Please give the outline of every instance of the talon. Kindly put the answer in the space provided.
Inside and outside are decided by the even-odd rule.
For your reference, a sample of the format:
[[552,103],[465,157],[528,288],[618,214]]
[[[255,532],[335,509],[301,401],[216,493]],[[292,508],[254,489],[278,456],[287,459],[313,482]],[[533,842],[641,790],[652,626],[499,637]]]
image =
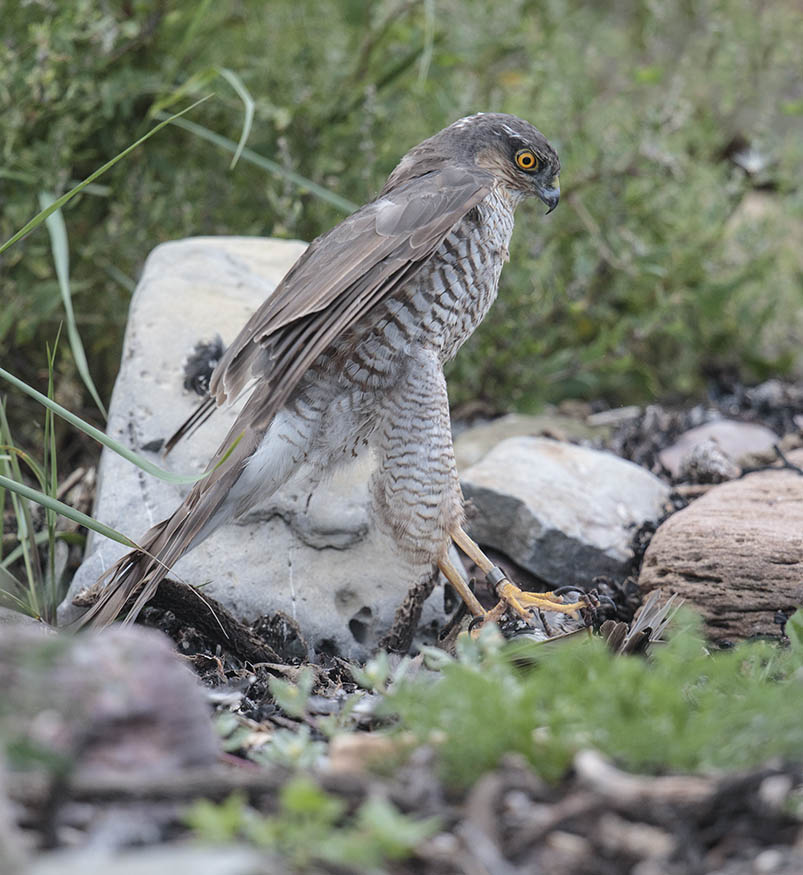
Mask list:
[[535,609],[563,613],[575,618],[578,612],[588,606],[588,602],[584,597],[579,601],[566,604],[551,592],[539,593],[532,593],[523,591],[506,580],[498,585],[497,592],[501,603],[505,603],[523,618],[529,620],[531,615],[531,611]]
[[477,616],[473,617],[468,626],[468,632],[472,633],[475,631],[480,629],[486,623],[487,614],[484,616]]

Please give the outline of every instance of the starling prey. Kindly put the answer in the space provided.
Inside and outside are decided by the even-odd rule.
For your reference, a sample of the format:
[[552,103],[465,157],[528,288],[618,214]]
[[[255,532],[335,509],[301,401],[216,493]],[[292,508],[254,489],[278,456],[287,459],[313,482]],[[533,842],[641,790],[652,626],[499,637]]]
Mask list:
[[[392,172],[378,197],[313,242],[240,332],[213,372],[209,398],[179,431],[176,438],[218,406],[254,386],[249,398],[202,478],[173,515],[151,528],[141,540],[141,549],[126,554],[104,577],[108,582],[82,622],[110,623],[136,594],[128,619],[134,618],[178,559],[230,519],[276,491],[298,470],[319,479],[355,455],[370,451],[376,460],[370,491],[378,525],[393,538],[400,555],[409,564],[411,585],[430,579],[439,567],[475,616],[499,618],[508,608],[526,620],[533,608],[574,613],[583,603],[566,604],[551,594],[521,592],[494,566],[464,531],[463,501],[454,457],[444,366],[478,326],[494,300],[514,224],[514,210],[521,200],[536,195],[552,211],[559,201],[559,157],[541,133],[528,122],[508,114],[482,113],[463,118],[411,149]],[[477,564],[497,593],[500,603],[487,615],[448,555],[452,542]]]

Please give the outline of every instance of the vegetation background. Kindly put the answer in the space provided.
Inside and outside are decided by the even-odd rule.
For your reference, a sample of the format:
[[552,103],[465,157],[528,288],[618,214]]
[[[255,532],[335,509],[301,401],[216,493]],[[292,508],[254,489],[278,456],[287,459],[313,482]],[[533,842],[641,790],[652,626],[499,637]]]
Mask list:
[[[562,156],[563,203],[547,220],[536,204],[521,209],[498,303],[451,369],[450,388],[455,405],[479,399],[494,409],[531,409],[567,398],[598,399],[611,404],[698,397],[712,378],[747,381],[803,374],[803,78],[800,74],[803,17],[797,0],[289,0],[0,0],[0,245],[52,198],[60,196],[153,128],[157,121],[213,90],[215,95],[131,153],[64,207],[74,308],[93,378],[106,401],[116,374],[130,296],[147,254],[162,241],[195,235],[255,235],[312,239],[344,217],[344,205],[291,181],[291,172],[356,205],[373,197],[400,156],[415,143],[462,115],[482,110],[513,111],[541,127]],[[388,695],[410,663],[401,661],[392,677],[385,653],[366,665],[360,684],[386,697],[384,711],[425,741],[446,727],[439,766],[453,786],[468,785],[510,750],[525,754],[540,774],[558,780],[577,749],[591,745],[630,768],[656,772],[750,767],[774,756],[799,759],[803,736],[799,716],[803,623],[800,612],[787,623],[787,648],[758,642],[710,657],[693,621],[678,622],[676,636],[650,660],[610,655],[602,641],[578,641],[540,654],[524,672],[521,655],[467,638],[457,662],[439,653],[441,681],[413,677]],[[219,806],[199,802],[189,822],[210,841],[245,835],[294,859],[370,852],[379,859],[405,856],[434,827],[385,808],[361,806],[351,826],[342,827],[344,804],[312,786],[294,784],[267,818],[247,810],[237,795]],[[0,364],[75,412],[104,426],[65,341],[52,368],[52,347],[65,315],[49,232],[41,226],[0,256]],[[13,604],[52,621],[60,596],[56,538],[80,548],[79,524],[57,532],[54,509],[37,518],[0,486],[0,587],[11,587]],[[40,405],[15,391],[5,411],[0,389],[0,476],[32,480],[53,498],[61,478],[98,451],[88,437],[42,414]],[[304,766],[321,756],[325,736],[349,730],[359,694],[333,717],[308,720],[309,683],[268,685],[282,712],[308,722],[273,734],[264,759]],[[272,170],[244,157],[234,167],[214,136],[238,139],[245,112],[239,82],[255,101],[248,148],[275,163]],[[11,765],[31,733],[12,698],[1,711]],[[230,751],[254,733],[227,713]],[[6,569],[14,560],[29,592]],[[765,829],[765,808],[754,804],[756,823]],[[31,457],[14,449],[11,432]]]
[[[412,145],[461,115],[481,110],[509,111],[531,120],[547,134],[562,157],[563,204],[548,220],[534,207],[522,208],[498,304],[451,369],[452,402],[483,399],[497,409],[525,409],[569,397],[628,403],[698,393],[709,375],[728,371],[748,381],[800,371],[803,221],[800,51],[803,17],[795,0],[684,0],[675,4],[644,0],[523,0],[501,4],[480,0],[271,0],[104,0],[3,3],[0,43],[0,239],[5,240],[38,211],[41,192],[61,194],[150,129],[161,111],[177,109],[213,90],[217,93],[187,118],[235,141],[242,127],[243,103],[218,70],[234,70],[256,101],[248,147],[357,204],[372,198],[399,157]],[[170,125],[111,170],[63,210],[70,243],[73,300],[92,375],[107,400],[116,372],[129,297],[148,252],[161,241],[193,235],[225,234],[312,238],[342,219],[342,209],[243,159],[229,170],[230,155],[196,133]],[[30,384],[43,387],[48,379],[46,349],[64,316],[47,232],[41,227],[0,257],[0,361]],[[56,398],[77,412],[99,421],[63,343],[56,376]],[[39,409],[16,398],[8,411],[19,436],[35,442]],[[68,467],[72,450],[64,429],[62,467]]]

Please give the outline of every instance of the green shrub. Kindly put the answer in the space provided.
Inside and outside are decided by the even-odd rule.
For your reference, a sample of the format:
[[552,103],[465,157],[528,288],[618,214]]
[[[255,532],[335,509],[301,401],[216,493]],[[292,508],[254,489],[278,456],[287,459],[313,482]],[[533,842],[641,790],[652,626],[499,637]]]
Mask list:
[[759,764],[776,755],[799,761],[803,755],[803,726],[798,715],[803,686],[803,612],[799,611],[789,622],[790,647],[783,648],[764,642],[742,644],[731,650],[710,654],[693,614],[679,614],[667,644],[655,646],[651,659],[613,655],[600,637],[538,645],[487,646],[487,642],[465,642],[460,659],[443,666],[439,681],[409,681],[388,696],[387,709],[424,740],[440,735],[438,750],[447,778],[458,784],[470,783],[511,751],[525,755],[542,775],[555,780],[564,775],[575,752],[584,748],[597,749],[633,771],[737,770]]
[[[358,203],[372,197],[399,156],[417,141],[460,115],[482,109],[511,111],[533,120],[562,153],[564,203],[547,221],[535,206],[523,207],[498,304],[451,371],[454,401],[481,396],[500,406],[532,406],[569,395],[624,400],[698,391],[706,366],[736,363],[748,379],[792,368],[798,353],[801,265],[792,228],[801,228],[803,205],[799,185],[801,100],[796,78],[803,23],[789,1],[701,0],[676,4],[553,1],[498,4],[476,0],[377,4],[354,0],[322,7],[312,0],[242,0],[236,3],[77,0],[72,3],[7,3],[0,42],[0,199],[0,236],[5,239],[36,212],[40,191],[59,194],[146,131],[152,113],[183,87],[193,96],[210,88],[210,70],[226,66],[238,73],[256,101],[250,148]],[[118,166],[64,212],[72,249],[72,282],[78,319],[95,380],[106,396],[115,373],[128,297],[146,254],[162,240],[197,234],[256,234],[312,238],[343,217],[335,207],[244,161],[229,172],[227,155],[182,129],[168,128]],[[62,312],[46,233],[38,231],[3,255],[0,359],[31,383],[43,368],[45,340],[53,338]],[[764,174],[774,187],[766,220],[740,223],[734,217],[754,181],[721,156],[728,143],[740,135],[755,144],[771,162]],[[217,97],[194,112],[193,120],[236,140],[243,110],[233,88],[217,78]]]

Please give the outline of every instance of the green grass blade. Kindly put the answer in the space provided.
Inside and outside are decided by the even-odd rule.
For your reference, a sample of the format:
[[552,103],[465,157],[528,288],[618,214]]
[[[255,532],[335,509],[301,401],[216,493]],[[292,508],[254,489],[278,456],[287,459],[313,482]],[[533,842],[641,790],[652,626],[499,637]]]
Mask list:
[[[355,211],[358,205],[303,176],[286,168],[246,147],[241,150],[242,159],[288,181],[342,211],[349,214]],[[175,125],[232,153],[237,154],[238,145],[231,140],[222,136],[199,124],[174,116],[169,119],[165,119],[164,123],[171,122]],[[164,118],[165,113],[158,113],[157,117]]]
[[9,443],[0,444],[1,459],[4,461],[10,461],[12,454],[25,463],[38,482],[41,489],[46,489],[46,481],[44,469],[26,452]]
[[207,87],[211,81],[218,77],[223,78],[234,90],[243,103],[245,115],[239,141],[230,165],[230,170],[235,167],[250,134],[253,122],[255,104],[251,95],[239,75],[230,69],[213,66],[204,70],[196,72],[171,93],[155,101],[148,111],[148,118],[164,117],[164,110],[178,101],[202,88]]
[[[53,539],[62,541],[68,544],[82,546],[86,543],[86,537],[76,532],[56,531]],[[22,545],[17,545],[0,563],[0,569],[7,569],[23,556],[23,549]],[[40,546],[48,542],[50,536],[49,532],[45,530],[36,533],[34,539],[36,544]],[[56,513],[49,510],[48,513]]]
[[127,536],[58,500],[13,479],[0,474],[0,487],[4,487],[16,495],[34,502],[63,516],[84,527],[135,550],[138,545]]
[[213,66],[196,72],[171,92],[155,100],[149,109],[147,115],[148,119],[153,119],[161,112],[178,102],[192,95],[199,90],[207,87],[219,74],[218,68]]
[[[68,338],[77,369],[86,387],[104,418],[108,420],[108,413],[102,402],[90,373],[84,348],[76,322],[72,301],[69,277],[69,244],[66,228],[61,211],[57,209],[48,215],[45,221],[50,235],[51,245],[58,283],[66,315]],[[55,196],[48,192],[42,192],[39,196],[40,207],[45,210],[55,202]]]
[[[11,490],[11,502],[12,510],[17,526],[17,538],[23,550],[28,597],[31,605],[35,606],[37,614],[41,612],[39,606],[39,595],[42,591],[42,569],[38,550],[35,541],[35,531],[29,505],[26,501],[20,501],[20,495]],[[23,480],[16,451],[0,457],[0,487],[6,486],[4,474],[10,474],[14,482]],[[4,402],[0,401],[0,440],[5,445],[14,448],[13,436],[6,415]]]
[[230,164],[230,170],[235,167],[242,153],[251,130],[254,113],[254,100],[238,75],[228,68],[220,68],[219,73],[232,87],[243,102],[245,114],[240,138]]
[[33,617],[38,617],[38,605],[30,603],[30,598],[22,597],[16,593],[25,593],[26,586],[6,569],[0,566],[0,584],[4,587],[0,589],[0,605],[4,606]]
[[[58,471],[54,413],[50,409],[46,409],[45,416],[43,469],[46,482],[45,492],[53,498],[58,498]],[[49,591],[47,601],[50,614],[48,618],[55,622],[57,617],[57,609],[61,599],[56,571],[56,553],[55,549],[57,516],[53,510],[46,510],[48,557],[48,579]],[[53,401],[55,391],[54,384],[55,363],[61,332],[60,326],[52,348],[47,343],[48,373],[48,386],[47,397]],[[61,212],[52,215],[61,217]]]
[[46,220],[48,216],[65,205],[83,189],[98,178],[113,166],[169,123],[178,119],[212,96],[207,95],[180,112],[172,115],[162,121],[131,145],[96,170],[88,177],[35,216],[10,238],[0,246],[0,254],[37,227]]
[[[182,475],[163,470],[80,418],[51,399],[31,387],[4,369],[0,367],[0,377],[31,397],[86,434],[103,445],[108,447],[118,454],[146,472],[166,482],[177,484],[192,484],[204,478],[211,472],[207,472],[197,475]],[[238,437],[216,467],[224,463],[240,439]]]

